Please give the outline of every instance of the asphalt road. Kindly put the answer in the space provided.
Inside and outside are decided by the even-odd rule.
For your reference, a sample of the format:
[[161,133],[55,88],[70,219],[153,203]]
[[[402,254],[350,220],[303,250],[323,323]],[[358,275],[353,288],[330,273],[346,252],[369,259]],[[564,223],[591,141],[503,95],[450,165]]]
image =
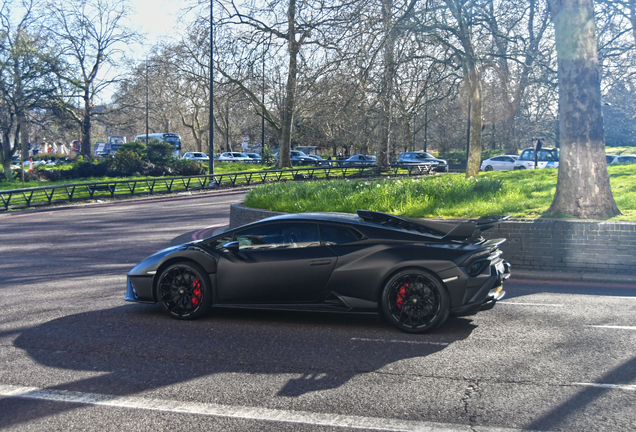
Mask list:
[[0,428],[10,430],[177,430],[244,431],[262,430],[301,431],[332,430],[488,430],[499,429],[636,431],[636,288],[630,287],[520,281],[506,283],[507,298],[491,310],[472,317],[450,319],[443,327],[427,335],[405,335],[374,316],[219,310],[196,322],[179,322],[164,316],[158,306],[124,303],[125,275],[136,263],[162,247],[204,236],[228,222],[230,203],[241,201],[244,195],[233,193],[212,196],[167,198],[159,200],[0,215]]

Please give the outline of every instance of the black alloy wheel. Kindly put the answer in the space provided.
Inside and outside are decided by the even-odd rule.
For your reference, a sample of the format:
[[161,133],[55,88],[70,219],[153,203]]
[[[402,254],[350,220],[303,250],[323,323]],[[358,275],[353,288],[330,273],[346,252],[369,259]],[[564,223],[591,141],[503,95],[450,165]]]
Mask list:
[[166,268],[161,274],[158,280],[157,287],[157,297],[161,305],[168,313],[173,318],[186,320],[195,319],[207,313],[210,308],[212,301],[212,292],[208,278],[206,274],[202,268],[196,264],[188,262],[184,262],[174,264]]
[[385,286],[382,297],[382,309],[387,320],[403,331],[410,333],[423,333],[439,326],[447,319],[450,309],[450,300],[445,288],[433,275],[418,269],[409,269],[401,272],[392,277]]
[[489,172],[489,171],[493,171],[493,167],[489,165],[487,165],[484,170],[484,171]]

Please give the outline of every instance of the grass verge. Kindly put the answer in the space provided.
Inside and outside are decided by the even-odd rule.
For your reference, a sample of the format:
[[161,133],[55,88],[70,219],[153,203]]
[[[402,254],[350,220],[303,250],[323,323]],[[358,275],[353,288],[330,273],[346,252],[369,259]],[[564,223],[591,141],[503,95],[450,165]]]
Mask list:
[[[335,211],[351,213],[358,209],[367,209],[411,217],[436,218],[465,218],[486,215],[511,215],[516,218],[541,218],[552,202],[556,188],[557,170],[545,169],[541,170],[506,171],[483,174],[477,179],[466,179],[462,173],[415,179],[347,180],[266,184],[250,191],[246,198],[245,204],[250,207],[286,212]],[[636,221],[636,165],[609,167],[613,195],[623,214],[612,219]]]

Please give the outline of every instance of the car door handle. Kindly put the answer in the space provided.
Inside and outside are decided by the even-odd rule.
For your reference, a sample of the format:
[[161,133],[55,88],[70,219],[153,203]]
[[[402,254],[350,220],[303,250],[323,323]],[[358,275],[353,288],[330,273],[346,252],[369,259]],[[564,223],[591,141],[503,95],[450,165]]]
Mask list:
[[322,260],[318,260],[312,261],[308,264],[311,266],[327,265],[331,263],[331,259],[324,259]]

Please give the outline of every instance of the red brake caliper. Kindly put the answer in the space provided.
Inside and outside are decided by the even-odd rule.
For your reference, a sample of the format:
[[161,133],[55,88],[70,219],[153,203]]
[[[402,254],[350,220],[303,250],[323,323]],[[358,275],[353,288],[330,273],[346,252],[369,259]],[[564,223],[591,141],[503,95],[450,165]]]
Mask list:
[[201,284],[197,277],[193,283],[193,288],[194,288],[192,292],[193,293],[192,302],[192,306],[197,307],[201,300]]
[[406,300],[406,290],[408,286],[408,283],[403,286],[399,288],[396,302],[399,309],[403,309],[402,308]]

